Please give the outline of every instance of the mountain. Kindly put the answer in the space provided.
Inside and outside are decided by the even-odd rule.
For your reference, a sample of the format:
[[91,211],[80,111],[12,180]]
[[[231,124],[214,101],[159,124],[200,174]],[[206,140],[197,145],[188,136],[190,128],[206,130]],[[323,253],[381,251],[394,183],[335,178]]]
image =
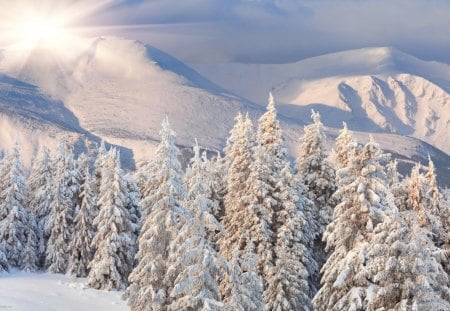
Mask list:
[[[110,37],[103,37],[90,41],[75,57],[67,58],[38,48],[30,52],[24,61],[18,62],[15,54],[4,50],[0,62],[0,71],[4,73],[0,79],[0,126],[2,130],[0,149],[8,149],[17,137],[27,149],[25,156],[28,163],[38,148],[43,145],[54,148],[59,137],[68,134],[79,152],[92,152],[94,145],[102,139],[120,148],[122,159],[129,169],[142,162],[150,159],[158,142],[161,121],[167,116],[177,134],[177,142],[184,149],[186,157],[196,137],[203,148],[222,151],[237,112],[249,113],[254,120],[262,114],[268,92],[262,91],[260,106],[254,104],[212,82],[184,63],[156,48],[134,41]],[[436,148],[417,139],[394,134],[378,133],[375,138],[381,143],[382,147],[401,159],[403,167],[408,168],[414,160],[425,162],[429,153],[440,169],[439,176],[441,184],[450,184],[450,172],[447,168],[450,157]],[[295,106],[284,103],[287,92],[278,87],[275,91],[276,101],[283,100],[279,106],[280,111],[286,114],[280,118],[291,155],[295,156],[304,125],[310,122],[309,115],[297,113]],[[329,148],[331,148],[338,130],[330,127],[327,131]],[[367,133],[356,132],[359,141],[364,142],[368,137]],[[377,131],[375,126],[364,129]],[[287,108],[294,110],[289,115]],[[282,84],[288,90],[289,84]],[[335,127],[341,127],[336,120]],[[338,116],[345,119],[346,114]],[[268,75],[267,80],[275,77]]]
[[[12,83],[7,87],[18,93],[22,83],[30,89],[29,102],[33,102],[40,114],[48,116],[34,121],[38,125],[44,120],[49,124],[60,126],[62,121],[46,113],[46,107],[62,109],[71,115],[70,128],[66,126],[65,131],[82,133],[96,139],[100,137],[111,143],[132,151],[132,156],[129,160],[138,162],[150,158],[159,136],[160,124],[167,115],[178,136],[177,140],[180,145],[191,146],[197,137],[202,146],[213,149],[221,149],[224,145],[224,140],[233,124],[238,111],[256,116],[261,114],[262,108],[231,94],[203,77],[192,69],[173,57],[153,47],[135,41],[110,37],[102,37],[91,41],[77,57],[66,59],[38,46],[27,54],[25,60],[20,62],[12,51],[3,51],[0,60],[0,71],[12,76],[17,83]],[[9,106],[21,111],[21,115],[28,115],[28,108],[5,98],[4,113],[8,113]],[[63,116],[65,112],[55,111],[55,115]]]
[[325,125],[332,127],[342,127],[342,121],[346,121],[352,129],[360,131],[394,133],[411,136],[425,141],[450,154],[450,66],[442,63],[423,61],[392,48],[367,48],[315,57],[291,64],[271,65],[234,64],[228,65],[193,65],[197,70],[215,82],[235,93],[257,103],[264,103],[261,95],[271,91],[282,104],[281,113],[297,120],[308,120],[311,108],[320,111]]

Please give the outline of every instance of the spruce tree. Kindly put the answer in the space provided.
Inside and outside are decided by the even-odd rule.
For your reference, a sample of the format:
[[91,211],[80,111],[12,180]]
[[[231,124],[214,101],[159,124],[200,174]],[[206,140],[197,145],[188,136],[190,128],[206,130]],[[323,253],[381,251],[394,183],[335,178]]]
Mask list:
[[173,243],[191,215],[189,211],[184,207],[183,203],[187,197],[187,193],[182,184],[181,179],[182,174],[181,165],[178,159],[179,151],[175,143],[175,134],[170,127],[169,122],[165,118],[160,133],[161,141],[157,148],[155,156],[150,165],[156,170],[152,172],[152,180],[159,180],[159,185],[156,189],[151,187],[142,201],[142,224],[138,241],[139,249],[135,259],[139,262],[129,277],[130,285],[126,291],[124,296],[133,310],[164,310],[171,300],[170,296],[174,282],[174,276],[169,277],[168,272],[170,262],[169,257],[176,251],[179,245]]
[[221,256],[227,260],[231,260],[233,253],[236,249],[240,251],[244,250],[247,243],[245,237],[249,235],[249,226],[248,222],[251,220],[257,220],[256,212],[248,208],[248,199],[247,201],[248,190],[246,187],[250,173],[250,166],[253,161],[253,134],[251,121],[240,114],[236,116],[236,122],[230,133],[225,150],[225,156],[224,160],[227,171],[226,183],[227,187],[227,193],[224,198],[225,206],[225,213],[222,219],[221,223],[225,230],[225,235],[221,236],[218,241]]
[[[309,220],[310,232],[316,232],[312,246],[314,259],[320,268],[328,257],[324,251],[325,247],[322,242],[322,235],[326,227],[332,219],[334,204],[332,196],[336,189],[335,172],[334,164],[328,160],[325,148],[325,137],[323,124],[321,123],[319,113],[312,111],[313,124],[306,126],[304,130],[304,134],[301,140],[298,157],[296,161],[300,180],[306,187],[306,196],[314,203],[312,213],[312,219]],[[338,139],[337,151],[336,158],[344,164],[348,155],[346,154],[348,146],[341,146],[345,144],[351,145],[352,141],[351,135],[344,124],[344,129]],[[312,287],[319,287],[319,279],[318,275],[312,275]]]
[[301,208],[305,201],[297,196],[293,186],[294,178],[291,172],[290,164],[286,163],[284,168],[281,173],[282,178],[279,182],[280,192],[281,208],[276,211],[276,241],[274,249],[275,258],[276,258],[274,266],[268,279],[268,289],[264,292],[266,304],[265,310],[312,310],[312,306],[311,301],[314,291],[308,282],[309,278],[309,273],[306,267],[316,264],[311,254],[308,250],[309,243],[308,238],[303,232],[307,226],[307,222]]
[[141,198],[140,194],[139,189],[135,181],[133,176],[127,176],[126,179],[128,196],[127,201],[127,209],[130,216],[130,220],[132,225],[132,238],[134,245],[139,233],[140,229],[141,213]]
[[336,139],[336,145],[330,154],[330,159],[333,163],[336,169],[340,169],[348,166],[349,162],[349,153],[351,149],[355,147],[356,143],[354,140],[352,132],[348,130],[347,123],[343,121],[343,129],[340,130],[337,138]]
[[38,239],[36,234],[36,230],[37,226],[33,213],[28,213],[28,221],[26,237],[26,242],[21,265],[21,269],[27,272],[33,272],[38,270],[39,259],[38,256]]
[[39,266],[44,266],[47,243],[50,233],[46,230],[49,217],[51,211],[50,204],[51,206],[53,187],[51,161],[48,150],[45,146],[41,151],[39,156],[33,164],[30,176],[27,182],[28,190],[28,203],[30,211],[34,215],[36,222],[36,232],[38,244],[37,254],[39,261]]
[[389,199],[384,172],[380,162],[387,159],[372,138],[363,148],[354,149],[354,153],[350,157],[348,166],[338,171],[338,179],[339,187],[334,197],[339,203],[335,208],[332,222],[327,227],[323,237],[326,244],[326,250],[331,254],[322,268],[322,277],[321,282],[322,286],[314,298],[313,302],[316,310],[365,310],[367,306],[368,289],[370,285],[362,270],[364,272],[374,228],[381,220],[383,211],[392,208],[392,203]]
[[88,285],[93,288],[110,290],[117,289],[124,289],[128,284],[128,277],[132,267],[132,228],[129,214],[126,207],[128,194],[126,184],[120,164],[120,157],[113,148],[107,155],[102,172],[102,182],[100,187],[100,191],[98,204],[100,208],[99,214],[94,221],[97,231],[91,243],[91,247],[96,249],[93,259],[89,265]]
[[69,273],[78,277],[86,277],[89,271],[88,266],[93,257],[94,251],[91,244],[95,231],[94,224],[94,219],[97,215],[95,208],[95,197],[93,193],[93,186],[94,181],[89,172],[89,168],[85,166],[84,181],[82,187],[82,191],[80,195],[81,199],[81,206],[78,212],[75,216],[73,224],[73,232],[70,244]]
[[63,138],[58,147],[58,152],[54,161],[54,171],[52,200],[50,204],[50,214],[47,222],[47,226],[44,230],[49,233],[48,242],[45,255],[45,266],[50,272],[57,273],[65,273],[67,268],[68,263],[69,245],[72,232],[73,200],[73,193],[69,186],[69,180],[71,175],[68,169],[66,152],[65,147],[66,142]]
[[207,192],[206,197],[213,202],[213,213],[216,218],[221,221],[224,215],[225,211],[224,202],[225,194],[227,193],[226,178],[226,168],[224,158],[218,152],[216,157],[211,158],[213,159],[208,159],[205,151],[202,156],[203,162],[205,164],[206,176],[206,188]]
[[450,223],[448,217],[448,211],[445,210],[448,209],[448,206],[443,205],[443,196],[441,192],[437,183],[436,176],[436,169],[433,161],[432,161],[430,156],[428,156],[428,167],[426,172],[424,176],[424,185],[427,198],[427,205],[431,214],[433,218],[433,227],[432,232],[434,236],[434,241],[437,246],[441,246],[442,244],[446,243],[448,232],[445,228],[449,228]]
[[430,246],[432,242],[428,236],[429,232],[418,226],[417,215],[409,210],[399,214],[395,208],[387,212],[383,221],[374,228],[372,244],[367,254],[369,258],[363,273],[370,282],[367,298],[366,310],[446,310],[450,308],[450,291],[448,287],[448,277],[441,266],[434,257]]
[[202,226],[205,227],[209,246],[215,248],[216,240],[216,236],[220,233],[224,231],[222,227],[214,215],[214,212],[217,208],[217,202],[208,197],[208,191],[207,184],[208,174],[205,159],[204,157],[200,157],[200,150],[197,142],[193,149],[194,149],[194,155],[190,162],[190,166],[187,168],[184,180],[184,184],[188,194],[188,199],[185,205],[197,219],[201,221]]
[[232,259],[227,266],[227,279],[225,291],[228,293],[224,301],[224,310],[231,311],[239,310],[242,311],[258,311],[264,309],[263,296],[263,281],[257,270],[258,257],[255,252],[253,242],[247,238],[246,247],[244,251],[234,250]]
[[21,267],[26,244],[29,221],[29,211],[26,204],[27,191],[22,166],[20,159],[19,145],[16,143],[11,154],[7,158],[4,164],[3,168],[5,175],[1,185],[0,194],[0,249],[4,250],[9,266],[16,267]]
[[207,238],[207,234],[204,223],[194,215],[192,215],[181,228],[176,237],[169,245],[171,252],[168,258],[168,266],[166,280],[173,284],[170,293],[170,302],[167,307],[168,310],[223,310],[223,303],[222,303],[217,280],[221,277],[221,268],[226,265],[211,246]]

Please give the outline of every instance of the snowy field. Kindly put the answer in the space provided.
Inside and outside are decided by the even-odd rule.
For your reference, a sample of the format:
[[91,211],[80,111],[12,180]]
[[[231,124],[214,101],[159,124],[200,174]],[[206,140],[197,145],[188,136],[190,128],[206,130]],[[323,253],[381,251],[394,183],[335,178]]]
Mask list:
[[45,273],[28,273],[16,271],[18,272],[4,273],[0,273],[0,310],[41,311],[53,310],[58,311],[63,310],[67,311],[76,310],[88,311],[92,310],[99,311],[105,310],[112,311],[129,309],[126,304],[121,298],[122,292],[110,292],[91,289],[85,285],[85,279],[74,279],[65,275]]

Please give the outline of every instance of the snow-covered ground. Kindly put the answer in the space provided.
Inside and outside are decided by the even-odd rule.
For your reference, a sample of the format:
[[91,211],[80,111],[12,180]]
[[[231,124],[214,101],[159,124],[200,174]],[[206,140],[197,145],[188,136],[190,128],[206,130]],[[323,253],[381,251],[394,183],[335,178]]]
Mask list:
[[83,311],[93,310],[98,311],[106,310],[110,311],[121,310],[128,310],[126,302],[121,299],[122,292],[115,291],[111,292],[96,290],[86,287],[84,279],[74,279],[68,276],[64,275],[45,273],[29,273],[14,271],[13,272],[0,274],[0,309],[23,311],[41,311],[53,310],[58,311],[63,310],[68,311],[72,310]]

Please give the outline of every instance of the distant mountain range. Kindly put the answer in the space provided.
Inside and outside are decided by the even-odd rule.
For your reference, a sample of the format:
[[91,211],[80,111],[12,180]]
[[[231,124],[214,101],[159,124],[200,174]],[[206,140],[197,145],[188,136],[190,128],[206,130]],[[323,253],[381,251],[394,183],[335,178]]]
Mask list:
[[332,127],[341,127],[342,121],[346,121],[351,129],[367,132],[381,132],[412,136],[435,146],[450,154],[450,66],[442,63],[423,61],[392,48],[368,48],[325,55],[304,60],[293,64],[269,65],[235,64],[213,65],[193,65],[199,72],[231,91],[254,102],[265,103],[262,95],[271,90],[282,106],[280,110],[284,114],[298,120],[306,121],[309,117],[311,108],[320,111],[326,125]]
[[[401,159],[404,165],[409,166],[412,161],[425,161],[429,153],[441,169],[439,176],[441,183],[450,185],[450,159],[448,147],[449,109],[448,83],[450,75],[447,65],[422,62],[392,49],[368,49],[324,56],[288,65],[255,65],[241,64],[219,65],[194,65],[196,70],[158,49],[135,41],[109,37],[93,39],[76,58],[68,60],[37,47],[20,63],[13,51],[0,51],[0,149],[7,149],[18,137],[26,149],[25,160],[28,164],[39,146],[46,145],[52,147],[62,135],[69,134],[80,151],[92,152],[93,145],[102,139],[121,148],[124,161],[129,167],[151,158],[157,141],[161,122],[166,115],[177,133],[178,145],[190,147],[196,137],[203,148],[222,151],[238,110],[249,114],[255,119],[262,115],[269,91],[273,91],[279,108],[288,146],[294,157],[304,124],[309,123],[310,108],[321,111],[325,124],[331,127],[328,131],[330,148],[343,120],[348,121],[350,127],[361,142],[368,138],[367,132],[373,132],[381,145]],[[447,153],[441,151],[431,145],[439,147]]]

